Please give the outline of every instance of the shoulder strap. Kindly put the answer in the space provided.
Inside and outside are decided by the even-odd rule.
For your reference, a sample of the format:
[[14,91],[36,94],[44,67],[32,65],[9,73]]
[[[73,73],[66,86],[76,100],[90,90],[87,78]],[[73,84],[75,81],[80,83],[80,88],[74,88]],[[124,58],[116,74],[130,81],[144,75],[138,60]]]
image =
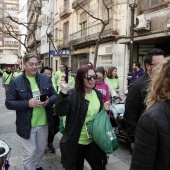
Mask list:
[[10,75],[9,73],[8,77],[4,80],[4,84],[6,82]]

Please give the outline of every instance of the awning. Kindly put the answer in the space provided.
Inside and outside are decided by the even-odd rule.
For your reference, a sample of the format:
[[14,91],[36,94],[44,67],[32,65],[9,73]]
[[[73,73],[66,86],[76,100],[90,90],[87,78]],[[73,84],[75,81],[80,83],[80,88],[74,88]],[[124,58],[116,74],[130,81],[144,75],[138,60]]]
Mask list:
[[[149,35],[138,36],[134,37],[134,43],[137,44],[155,44],[162,43],[170,41],[170,32],[164,31],[166,32],[157,33],[153,33]],[[130,44],[130,39],[128,38],[129,39],[125,38],[123,38],[117,41],[119,45],[120,44]]]

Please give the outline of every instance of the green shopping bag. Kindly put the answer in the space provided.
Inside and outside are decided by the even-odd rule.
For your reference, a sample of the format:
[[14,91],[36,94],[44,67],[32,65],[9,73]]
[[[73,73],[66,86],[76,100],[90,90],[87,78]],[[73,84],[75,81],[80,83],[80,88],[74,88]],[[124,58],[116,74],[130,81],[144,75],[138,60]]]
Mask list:
[[118,147],[118,143],[117,138],[112,127],[106,110],[104,109],[101,110],[101,111],[93,121],[87,125],[87,129],[90,134],[95,142],[105,153],[109,154],[115,151]]
[[59,130],[63,135],[65,130],[63,119],[65,117],[61,117],[60,119],[59,126]]

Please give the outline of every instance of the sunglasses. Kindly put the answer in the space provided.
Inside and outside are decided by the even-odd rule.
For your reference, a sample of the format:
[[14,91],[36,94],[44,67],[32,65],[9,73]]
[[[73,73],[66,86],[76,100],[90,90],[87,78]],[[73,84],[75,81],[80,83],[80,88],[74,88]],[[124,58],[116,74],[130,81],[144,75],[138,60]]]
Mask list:
[[97,75],[96,74],[94,75],[89,75],[85,76],[85,79],[89,81],[90,80],[93,78],[95,81],[97,79]]

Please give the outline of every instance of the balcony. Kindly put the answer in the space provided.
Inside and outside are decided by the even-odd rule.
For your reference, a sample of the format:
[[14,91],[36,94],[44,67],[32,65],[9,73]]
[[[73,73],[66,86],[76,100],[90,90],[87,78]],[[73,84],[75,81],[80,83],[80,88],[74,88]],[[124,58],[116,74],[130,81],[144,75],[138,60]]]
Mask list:
[[19,26],[6,25],[5,27],[4,25],[4,31],[8,30],[13,31],[19,31]]
[[75,9],[78,7],[77,3],[83,6],[83,4],[84,6],[87,1],[88,0],[74,0],[72,4],[72,8]]
[[[103,24],[100,23],[96,24],[92,26],[86,28],[70,35],[70,44],[74,45],[83,43],[92,41],[91,42],[95,41],[98,37],[100,31],[102,27],[102,25]],[[114,37],[119,35],[119,30],[117,28],[117,21],[112,19],[110,19],[110,23],[106,26],[104,32],[102,34],[102,38],[105,38],[106,41],[114,38]]]
[[69,46],[69,36],[64,36],[66,37],[62,37],[64,38],[59,41],[59,45],[57,46],[59,49],[68,48]]
[[15,4],[19,4],[19,0],[4,0],[5,3]]
[[59,16],[60,18],[69,16],[71,14],[69,6],[69,1],[65,1],[67,2],[61,7],[60,6],[60,11]]
[[4,49],[19,49],[19,45],[9,44],[4,44],[3,48],[4,46]]

